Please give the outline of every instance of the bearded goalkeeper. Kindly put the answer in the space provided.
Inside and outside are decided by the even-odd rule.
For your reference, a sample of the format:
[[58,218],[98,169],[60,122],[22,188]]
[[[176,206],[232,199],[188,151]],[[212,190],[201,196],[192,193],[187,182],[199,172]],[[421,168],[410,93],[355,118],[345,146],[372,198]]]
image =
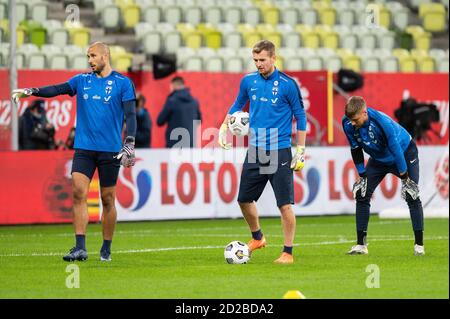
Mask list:
[[[113,70],[110,64],[110,52],[107,45],[98,41],[88,48],[87,55],[92,72],[76,75],[65,83],[37,88],[16,89],[12,93],[12,97],[17,104],[19,98],[23,98],[31,96],[46,97],[52,97],[65,94],[72,96],[77,95],[77,121],[74,146],[75,150],[72,166],[73,210],[73,223],[75,234],[75,246],[63,257],[63,261],[85,261],[88,257],[85,241],[86,231],[89,218],[88,214],[87,197],[90,182],[96,169],[98,169],[102,207],[103,244],[100,250],[100,261],[111,261],[111,245],[115,227],[117,215],[115,205],[115,191],[120,165],[127,167],[134,165],[135,161],[134,144],[136,130],[135,93],[134,86],[130,79]],[[122,145],[122,128],[125,116],[126,122],[126,139]]]

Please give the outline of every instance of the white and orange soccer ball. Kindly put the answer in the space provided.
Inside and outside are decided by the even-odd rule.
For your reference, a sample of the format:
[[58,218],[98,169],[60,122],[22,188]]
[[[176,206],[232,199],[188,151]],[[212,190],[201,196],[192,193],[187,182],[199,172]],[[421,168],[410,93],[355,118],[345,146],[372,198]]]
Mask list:
[[245,243],[238,241],[232,241],[225,247],[224,256],[227,263],[232,264],[243,264],[247,263],[250,259],[250,252],[249,247]]

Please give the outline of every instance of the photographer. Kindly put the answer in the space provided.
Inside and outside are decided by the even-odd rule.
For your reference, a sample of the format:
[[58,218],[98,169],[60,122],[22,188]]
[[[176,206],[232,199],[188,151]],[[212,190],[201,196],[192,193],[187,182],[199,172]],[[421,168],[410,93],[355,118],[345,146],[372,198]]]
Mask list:
[[37,150],[54,149],[55,147],[54,134],[55,136],[55,130],[52,124],[47,121],[46,114],[44,107],[44,101],[39,99],[32,102],[32,103],[26,110],[19,120],[19,150]]

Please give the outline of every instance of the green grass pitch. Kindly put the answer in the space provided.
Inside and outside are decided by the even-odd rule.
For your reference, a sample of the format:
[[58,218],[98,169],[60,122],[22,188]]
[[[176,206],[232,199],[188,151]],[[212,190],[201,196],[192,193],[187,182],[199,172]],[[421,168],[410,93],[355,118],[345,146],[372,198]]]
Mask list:
[[[280,299],[287,290],[299,290],[308,298],[449,298],[449,219],[426,219],[425,239],[426,255],[419,257],[413,255],[413,236],[410,220],[381,220],[372,215],[369,227],[369,256],[349,256],[345,253],[354,243],[355,220],[353,216],[334,217],[297,217],[297,232],[294,250],[295,261],[294,265],[278,265],[272,263],[280,254],[283,241],[279,218],[261,218],[262,229],[268,241],[267,248],[255,251],[249,263],[242,265],[230,265],[225,262],[223,252],[227,243],[234,240],[249,241],[250,235],[244,219],[224,220],[165,221],[130,223],[118,223],[112,247],[112,262],[99,262],[99,251],[102,239],[100,224],[89,224],[87,236],[88,261],[75,263],[79,268],[79,288],[68,288],[65,281],[74,273],[65,267],[71,264],[63,261],[61,256],[73,246],[74,237],[71,225],[19,226],[0,226],[0,298],[93,298],[236,299]],[[365,282],[374,283],[372,267],[379,269],[379,288],[368,288]]]

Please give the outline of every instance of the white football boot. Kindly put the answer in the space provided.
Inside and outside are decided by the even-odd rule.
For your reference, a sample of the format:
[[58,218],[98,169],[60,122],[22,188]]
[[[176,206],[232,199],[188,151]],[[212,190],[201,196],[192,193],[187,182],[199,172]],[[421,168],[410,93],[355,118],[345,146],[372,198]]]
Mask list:
[[347,252],[347,254],[352,255],[364,255],[368,254],[368,250],[367,245],[356,245],[352,247],[350,251]]
[[425,253],[424,246],[419,245],[415,244],[414,247],[414,255],[418,256],[422,256],[426,254]]

